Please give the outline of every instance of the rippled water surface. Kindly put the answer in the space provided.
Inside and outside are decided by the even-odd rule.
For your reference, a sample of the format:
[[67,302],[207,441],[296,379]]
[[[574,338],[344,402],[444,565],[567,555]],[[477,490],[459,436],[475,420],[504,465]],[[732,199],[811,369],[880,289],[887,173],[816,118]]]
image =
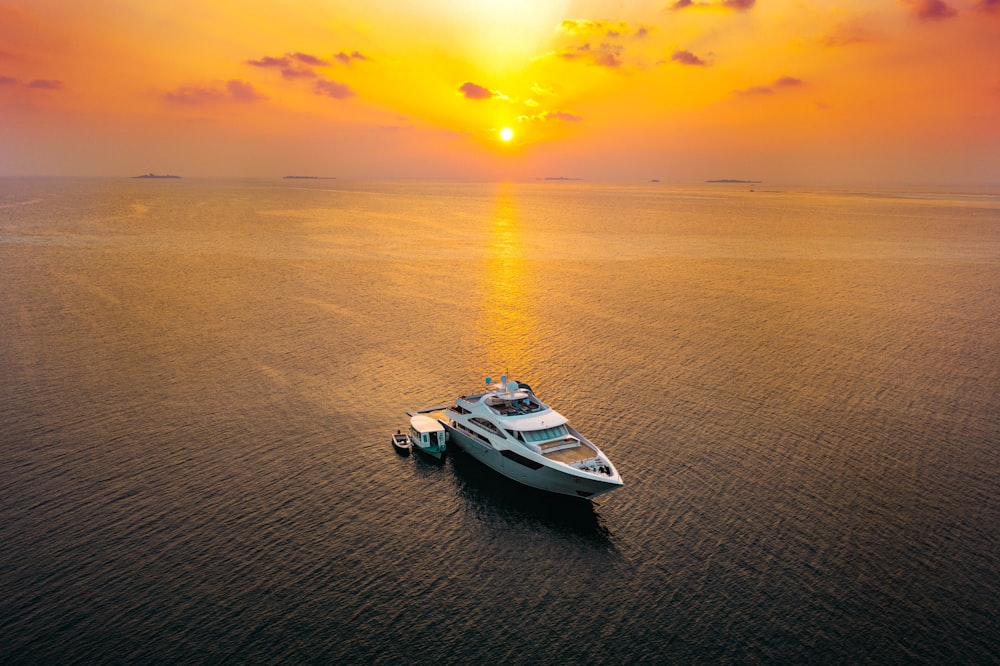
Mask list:
[[[569,182],[529,184],[0,180],[0,659],[3,663],[210,662],[416,663],[987,662],[1000,660],[1000,195],[978,192],[746,191],[745,186],[608,186]],[[505,371],[533,387],[615,460],[626,486],[589,504],[521,489],[457,452],[441,464],[393,453],[388,434],[406,426],[405,409],[443,403]]]

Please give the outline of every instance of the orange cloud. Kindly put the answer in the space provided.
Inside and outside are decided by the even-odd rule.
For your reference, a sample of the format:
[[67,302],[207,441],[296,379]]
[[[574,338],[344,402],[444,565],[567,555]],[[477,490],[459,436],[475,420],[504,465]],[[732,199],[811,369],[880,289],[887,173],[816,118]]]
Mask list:
[[[944,182],[981,182],[997,173],[999,74],[986,64],[997,61],[1000,0],[891,1],[874,8],[866,0],[769,2],[694,0],[481,3],[447,0],[419,3],[325,1],[292,4],[178,1],[171,4],[104,1],[86,4],[31,0],[0,0],[0,173],[114,173],[138,152],[177,151],[183,172],[270,173],[285,155],[296,170],[301,156],[329,162],[320,171],[384,175],[425,173],[429,163],[439,174],[464,174],[476,163],[485,173],[532,174],[563,164],[588,168],[595,177],[622,178],[672,162],[679,178],[717,171],[716,166],[751,160],[775,176],[906,181],[914,173]],[[516,124],[522,113],[517,145],[497,153],[495,128]],[[101,148],[76,159],[64,148],[76,136],[101,138],[79,144]],[[828,171],[815,174],[786,166],[807,153]],[[339,150],[317,150],[317,137],[364,154],[366,167]],[[260,164],[247,164],[245,145],[259,145]],[[604,158],[627,151],[635,158],[612,162]]]
[[557,48],[548,54],[564,61],[573,62],[609,69],[622,69],[628,64],[636,64],[634,57],[629,57],[626,53],[625,40],[630,40],[630,47],[641,51],[643,47],[636,42],[647,37],[650,33],[650,29],[641,24],[620,20],[564,19],[559,26],[561,37],[557,43]]
[[583,117],[579,115],[563,111],[549,111],[533,115],[519,116],[518,118],[519,122],[540,122],[553,121],[575,123],[583,122]]
[[566,122],[582,122],[583,117],[572,113],[560,111],[555,111],[544,114],[544,120],[556,120]]
[[643,37],[648,34],[648,28],[641,26],[633,27],[626,21],[591,20],[564,19],[558,28],[563,32],[570,34],[586,36],[596,36],[615,37],[628,36]]
[[623,66],[622,54],[624,53],[624,47],[618,44],[602,43],[594,47],[588,42],[574,48],[566,49],[557,54],[560,58],[570,61],[579,60],[596,66],[608,68],[619,68]]
[[714,8],[729,9],[739,11],[745,11],[751,9],[755,4],[755,0],[726,0],[710,1],[708,0],[700,2],[693,0],[677,0],[670,8],[677,10],[689,8]]

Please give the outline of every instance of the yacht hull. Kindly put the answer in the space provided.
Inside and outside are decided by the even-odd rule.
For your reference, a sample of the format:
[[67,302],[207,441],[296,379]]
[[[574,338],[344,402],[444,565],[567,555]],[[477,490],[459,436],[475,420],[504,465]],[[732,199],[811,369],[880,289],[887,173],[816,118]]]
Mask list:
[[574,497],[589,499],[621,487],[621,482],[579,475],[559,468],[556,463],[545,465],[510,451],[499,451],[469,436],[446,423],[442,422],[449,435],[449,443],[454,444],[464,452],[498,473],[517,482],[541,490]]

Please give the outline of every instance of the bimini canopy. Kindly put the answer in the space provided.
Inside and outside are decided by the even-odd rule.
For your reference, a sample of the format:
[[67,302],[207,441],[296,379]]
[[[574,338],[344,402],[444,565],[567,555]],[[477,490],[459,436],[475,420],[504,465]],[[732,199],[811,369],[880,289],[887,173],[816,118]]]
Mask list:
[[411,417],[410,422],[411,426],[419,433],[430,433],[443,431],[444,429],[443,425],[435,419],[422,414],[418,414]]

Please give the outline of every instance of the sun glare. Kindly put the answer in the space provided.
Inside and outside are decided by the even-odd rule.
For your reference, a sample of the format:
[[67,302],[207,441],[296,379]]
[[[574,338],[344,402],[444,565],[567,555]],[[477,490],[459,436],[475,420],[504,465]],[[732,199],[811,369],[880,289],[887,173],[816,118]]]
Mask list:
[[500,130],[500,136],[501,140],[505,142],[509,142],[513,138],[514,134],[513,130],[508,127],[505,127]]

